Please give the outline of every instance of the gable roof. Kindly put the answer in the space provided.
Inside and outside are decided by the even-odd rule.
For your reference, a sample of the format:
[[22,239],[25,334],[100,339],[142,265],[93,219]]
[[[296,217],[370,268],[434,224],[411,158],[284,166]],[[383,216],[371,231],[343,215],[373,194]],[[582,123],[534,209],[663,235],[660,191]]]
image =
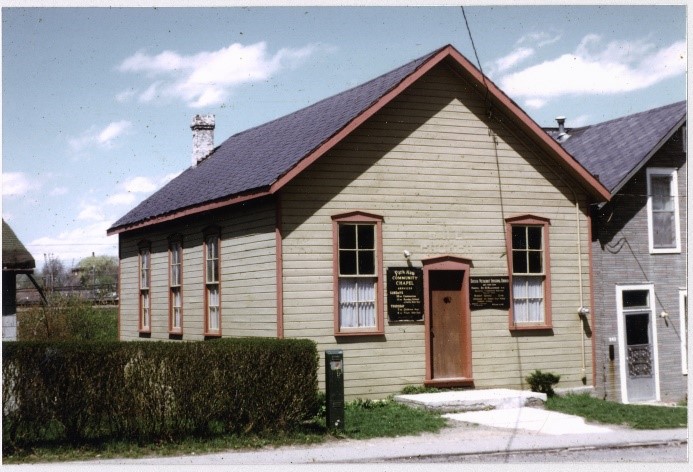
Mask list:
[[215,149],[209,156],[195,167],[189,168],[113,224],[108,231],[110,235],[276,193],[289,181],[437,64],[444,61],[469,80],[483,93],[487,86],[490,101],[503,112],[514,120],[531,139],[558,162],[559,166],[573,176],[597,200],[609,200],[609,192],[511,100],[452,46],[447,45],[363,84],[318,102],[301,110],[232,136]]
[[566,130],[570,136],[562,145],[569,153],[602,182],[613,196],[633,175],[645,165],[654,154],[686,121],[686,100],[668,105],[604,122],[589,126]]
[[32,272],[35,267],[35,260],[18,238],[12,229],[3,219],[2,222],[2,269],[12,271]]

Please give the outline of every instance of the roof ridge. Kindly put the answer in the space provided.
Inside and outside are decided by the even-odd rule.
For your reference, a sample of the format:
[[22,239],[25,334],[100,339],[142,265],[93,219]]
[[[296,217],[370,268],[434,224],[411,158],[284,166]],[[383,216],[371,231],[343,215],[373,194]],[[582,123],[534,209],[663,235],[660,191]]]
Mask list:
[[[232,135],[225,139],[224,142],[230,139],[235,138],[250,132],[276,123],[276,122],[317,107],[327,101],[332,100],[340,96],[347,95],[362,87],[366,87],[370,84],[379,81],[384,77],[406,68],[417,62],[425,63],[428,59],[451,45],[446,45],[397,67],[387,71],[375,77],[350,88],[323,98],[302,108],[293,111],[268,121],[246,129]],[[220,144],[214,148],[214,152],[222,145]]]
[[667,108],[671,108],[682,105],[682,104],[686,104],[686,100],[680,101],[657,107],[626,115],[615,118],[601,122],[596,123],[578,128],[570,128],[573,129],[582,129],[595,127],[599,126],[612,124],[612,123],[629,119],[635,118],[642,115],[657,112]]

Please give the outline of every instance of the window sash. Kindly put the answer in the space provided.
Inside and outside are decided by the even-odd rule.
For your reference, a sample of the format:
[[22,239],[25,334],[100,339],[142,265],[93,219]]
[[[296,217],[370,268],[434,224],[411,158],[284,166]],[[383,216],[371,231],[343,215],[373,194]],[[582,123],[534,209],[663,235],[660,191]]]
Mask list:
[[340,328],[375,328],[377,320],[376,294],[377,284],[377,277],[340,277],[339,282],[339,324]]
[[516,323],[544,323],[544,276],[517,276],[513,275],[513,318]]
[[150,296],[148,290],[143,290],[140,295],[141,301],[141,312],[140,319],[142,328],[149,328],[151,320],[150,317],[151,312],[150,307]]
[[182,296],[181,292],[180,287],[173,287],[171,290],[171,308],[172,312],[171,325],[173,329],[179,329],[183,326],[181,325],[182,311]]
[[207,239],[206,246],[206,283],[215,283],[219,281],[219,265],[218,242],[218,237],[212,236]]
[[171,252],[170,275],[170,286],[181,286],[182,266],[182,245],[178,242],[171,244],[170,250]]
[[349,224],[343,223],[339,225],[339,239],[338,243],[339,261],[339,276],[375,276],[377,271],[376,256],[376,237],[375,232],[376,226],[373,224]]
[[140,249],[140,289],[148,289],[149,287],[150,277],[151,257],[149,249]]
[[219,288],[217,284],[207,285],[207,311],[208,331],[218,331],[220,326],[220,309]]

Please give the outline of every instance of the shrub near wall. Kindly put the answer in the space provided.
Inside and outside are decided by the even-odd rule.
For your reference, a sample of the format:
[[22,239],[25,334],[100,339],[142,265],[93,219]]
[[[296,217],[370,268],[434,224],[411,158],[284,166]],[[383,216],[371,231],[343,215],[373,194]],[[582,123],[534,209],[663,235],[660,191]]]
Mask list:
[[3,454],[16,447],[48,440],[74,443],[107,439],[167,440],[188,435],[210,435],[216,433],[253,433],[291,430],[313,414],[317,400],[317,371],[318,359],[315,343],[305,340],[252,339],[248,338],[182,343],[161,342],[3,343]]

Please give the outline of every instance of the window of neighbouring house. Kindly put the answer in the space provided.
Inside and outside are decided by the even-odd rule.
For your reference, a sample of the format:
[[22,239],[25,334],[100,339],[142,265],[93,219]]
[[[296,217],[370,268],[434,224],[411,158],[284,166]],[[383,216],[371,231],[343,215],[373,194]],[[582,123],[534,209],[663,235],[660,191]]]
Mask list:
[[360,212],[356,212],[333,217],[335,245],[335,290],[336,294],[335,333],[339,335],[352,334],[382,334],[383,326],[383,311],[381,300],[382,275],[381,240],[381,217]]
[[151,247],[149,242],[141,242],[139,245],[139,305],[140,309],[139,324],[139,331],[147,333],[151,331],[151,301],[150,292],[151,270]]
[[216,336],[221,335],[221,316],[220,293],[220,255],[219,251],[220,239],[218,230],[211,230],[206,232],[204,248],[205,254],[205,303],[206,307],[205,326],[205,335],[210,336]]
[[511,329],[538,329],[551,328],[550,293],[549,255],[548,232],[549,220],[533,216],[524,216],[506,219],[506,239],[512,299],[509,317]]
[[182,319],[183,315],[182,292],[182,259],[183,249],[182,240],[178,235],[169,239],[169,331],[174,334],[178,334],[182,333]]
[[677,173],[676,169],[668,168],[647,168],[647,192],[648,196],[647,203],[649,247],[651,253],[677,253],[681,251],[678,194]]

